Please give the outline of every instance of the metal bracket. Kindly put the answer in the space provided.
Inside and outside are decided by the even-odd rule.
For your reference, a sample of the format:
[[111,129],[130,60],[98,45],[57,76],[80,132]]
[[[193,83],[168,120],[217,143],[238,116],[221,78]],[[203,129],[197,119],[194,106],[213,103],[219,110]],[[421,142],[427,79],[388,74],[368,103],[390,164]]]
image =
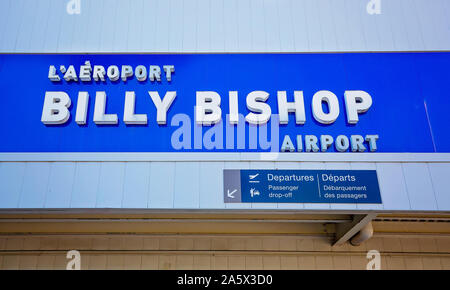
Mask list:
[[349,223],[344,223],[336,225],[336,239],[332,246],[337,246],[343,244],[349,240],[355,235],[366,225],[378,215],[375,213],[368,213],[370,214],[358,215],[353,215],[353,221]]

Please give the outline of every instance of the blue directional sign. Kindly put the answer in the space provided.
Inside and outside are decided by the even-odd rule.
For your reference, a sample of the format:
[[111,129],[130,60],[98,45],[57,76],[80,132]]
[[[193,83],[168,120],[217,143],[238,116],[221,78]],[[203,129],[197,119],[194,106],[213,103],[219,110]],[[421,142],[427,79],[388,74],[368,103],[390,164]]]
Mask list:
[[224,170],[224,201],[227,203],[355,203],[361,203],[380,204],[382,203],[376,170]]

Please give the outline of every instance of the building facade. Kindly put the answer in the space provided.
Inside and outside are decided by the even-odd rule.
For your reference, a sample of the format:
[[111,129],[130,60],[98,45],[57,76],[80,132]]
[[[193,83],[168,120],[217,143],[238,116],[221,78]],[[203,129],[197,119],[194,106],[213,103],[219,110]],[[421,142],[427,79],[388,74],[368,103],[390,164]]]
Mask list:
[[[281,85],[272,90],[294,89],[296,72],[312,83],[308,89],[318,91],[334,87],[333,76],[337,79],[336,86],[345,90],[373,89],[373,107],[391,123],[383,123],[381,118],[368,119],[380,135],[377,151],[353,152],[349,146],[347,151],[308,152],[306,142],[302,153],[294,143],[292,152],[249,150],[209,150],[205,146],[198,150],[167,149],[171,135],[155,133],[148,140],[155,147],[139,148],[141,133],[127,135],[125,125],[120,111],[118,125],[104,128],[119,133],[99,139],[100,132],[94,130],[93,108],[88,111],[88,128],[78,127],[68,134],[59,133],[42,121],[44,94],[32,96],[40,106],[29,105],[30,117],[22,117],[23,123],[1,117],[3,138],[0,155],[0,269],[67,269],[69,251],[78,250],[81,256],[81,269],[365,269],[374,256],[372,250],[380,252],[380,269],[450,269],[450,141],[446,109],[450,103],[448,75],[450,40],[450,2],[446,0],[297,0],[132,0],[40,0],[0,0],[0,71],[2,92],[10,92],[51,86],[49,66],[54,65],[62,79],[61,60],[67,66],[86,61],[125,65],[128,61],[151,65],[154,57],[164,77],[163,65],[175,65],[172,83],[164,78],[162,82],[169,87],[183,78],[187,86],[195,79],[198,91],[214,90],[209,84],[235,84],[226,77],[236,79],[236,87],[227,87],[227,92],[240,89],[257,90],[261,80],[245,83],[251,74],[260,76],[264,70]],[[381,203],[287,202],[227,202],[223,170],[313,170],[376,171]],[[351,71],[360,62],[380,68],[378,76],[373,71]],[[311,120],[318,116],[306,114],[306,124],[315,124],[310,133],[320,136],[322,127]],[[375,134],[346,124],[348,134]],[[116,144],[114,138],[131,138],[133,142],[110,147],[104,144]],[[98,136],[93,139],[78,136],[83,128]],[[305,106],[309,109],[312,93],[305,90]],[[2,94],[2,103],[10,105],[15,99]],[[280,136],[280,151],[291,151]],[[409,86],[412,91],[399,94],[395,89]],[[17,80],[14,76],[22,77],[23,87],[12,86]],[[136,86],[123,81],[123,91]],[[341,116],[344,123],[346,112],[341,102]],[[393,137],[384,144],[383,133]],[[320,66],[295,66],[310,62]],[[215,71],[218,79],[203,72]],[[156,115],[147,117],[156,126]],[[72,133],[82,140],[75,145]],[[294,114],[287,113],[290,121],[295,123]],[[344,91],[335,93],[344,101]],[[376,86],[371,87],[369,79],[375,79]],[[370,110],[359,119],[372,116]],[[416,84],[421,92],[413,95]],[[76,126],[74,115],[69,126]],[[376,105],[384,99],[387,106]],[[400,67],[404,75],[395,74]],[[72,102],[79,103],[74,93]]]

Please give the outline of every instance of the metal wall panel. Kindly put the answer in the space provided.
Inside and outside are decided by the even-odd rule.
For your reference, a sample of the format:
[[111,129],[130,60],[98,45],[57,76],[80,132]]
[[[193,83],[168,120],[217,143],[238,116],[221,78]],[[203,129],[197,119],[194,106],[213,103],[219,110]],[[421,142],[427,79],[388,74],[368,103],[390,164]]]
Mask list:
[[200,171],[199,172],[200,176],[199,181],[199,207],[202,208],[225,208],[223,197],[214,193],[222,190],[223,184],[223,174],[224,162],[199,162]]
[[174,208],[199,208],[199,182],[202,177],[200,176],[199,171],[199,162],[179,162],[175,164],[174,192]]
[[48,181],[48,187],[45,202],[45,208],[70,208],[71,196],[73,186],[74,182],[75,164],[74,162],[60,162],[56,163],[51,163],[50,174]]
[[150,162],[127,162],[125,170],[124,185],[122,207],[127,208],[141,208],[148,203],[149,190],[150,174]]
[[[200,209],[290,209],[361,211],[373,210],[390,211],[400,210],[413,211],[448,211],[450,207],[448,176],[450,163],[427,163],[335,162],[311,162],[245,161],[228,162],[201,161],[196,162],[173,161],[161,162],[0,162],[0,208],[101,208]],[[383,205],[323,204],[287,204],[267,203],[223,204],[223,169],[254,169],[377,169]]]
[[76,168],[74,181],[74,185],[72,190],[71,199],[71,208],[95,208],[97,197],[97,193],[99,181],[101,162],[82,162],[76,164]]
[[376,165],[378,175],[380,183],[380,188],[384,209],[389,210],[406,210],[410,209],[410,203],[406,186],[405,181],[403,177],[402,164],[400,163],[382,163]]
[[124,183],[125,171],[125,162],[112,162],[110,163],[103,163],[101,164],[97,195],[96,206],[98,208],[122,208],[122,200]]
[[25,162],[2,162],[0,165],[0,208],[13,208],[18,207],[20,198],[20,191],[21,191],[26,164]]
[[155,162],[151,164],[150,186],[149,195],[148,208],[174,208],[174,185],[176,177],[175,176],[175,162]]
[[448,50],[450,46],[450,3],[446,0],[381,0],[381,15],[369,15],[366,10],[367,0],[242,0],[238,1],[210,0],[133,0],[81,0],[81,13],[71,15],[66,12],[66,4],[70,1],[56,0],[33,1],[27,0],[1,0],[0,5],[0,52],[241,52],[372,51],[395,51]]
[[37,162],[35,163],[27,163],[26,166],[24,175],[22,180],[20,177],[16,179],[13,175],[11,182],[19,182],[23,180],[20,195],[19,208],[44,208],[45,204],[46,196],[48,188],[48,184],[50,173],[50,167],[51,163],[43,162]]
[[434,191],[432,184],[429,170],[427,164],[421,163],[409,163],[405,164],[402,164],[403,174],[407,188],[411,209],[416,210],[433,210],[437,209],[436,199]]
[[[305,163],[301,163],[301,165],[300,169],[308,169],[312,170],[319,169],[324,169],[326,165],[325,164],[327,163],[321,162],[303,162]],[[303,205],[305,209],[313,209],[324,210],[328,210],[330,209],[330,205],[328,204],[317,204],[307,203]]]

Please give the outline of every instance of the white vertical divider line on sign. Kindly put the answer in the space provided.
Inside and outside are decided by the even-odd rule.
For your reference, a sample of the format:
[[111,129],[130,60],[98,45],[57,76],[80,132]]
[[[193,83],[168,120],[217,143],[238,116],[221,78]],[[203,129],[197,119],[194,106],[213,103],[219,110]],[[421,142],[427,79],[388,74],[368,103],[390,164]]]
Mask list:
[[[322,162],[301,162],[300,165],[301,165],[301,169],[313,170],[324,169],[326,163]],[[318,210],[326,210],[330,209],[330,204],[326,203],[304,203],[304,207],[305,209]]]
[[[351,166],[349,162],[341,162],[337,163],[327,163],[325,164],[325,168],[329,170],[350,170]],[[339,204],[335,203],[337,204],[330,204],[330,209],[335,210],[356,210],[357,208],[356,204]]]

